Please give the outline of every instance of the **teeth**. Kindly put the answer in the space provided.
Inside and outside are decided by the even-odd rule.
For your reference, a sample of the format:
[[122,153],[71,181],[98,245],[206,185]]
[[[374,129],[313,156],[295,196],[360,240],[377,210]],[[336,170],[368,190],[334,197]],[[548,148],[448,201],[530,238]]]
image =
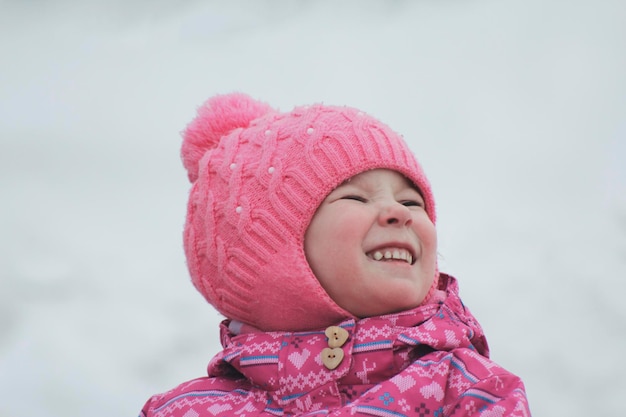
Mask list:
[[379,261],[383,259],[387,260],[394,259],[399,260],[403,260],[410,264],[413,262],[413,258],[411,254],[407,250],[401,249],[395,249],[391,250],[385,250],[384,252],[376,251],[370,255],[374,260]]

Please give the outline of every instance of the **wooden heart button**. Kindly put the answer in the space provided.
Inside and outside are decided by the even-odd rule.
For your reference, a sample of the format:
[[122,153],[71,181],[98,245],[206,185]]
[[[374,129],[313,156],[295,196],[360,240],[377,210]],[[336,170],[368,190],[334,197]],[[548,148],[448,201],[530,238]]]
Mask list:
[[328,339],[328,347],[332,348],[342,347],[349,337],[349,333],[344,328],[337,326],[330,326],[325,330],[325,334]]
[[337,368],[343,359],[345,354],[341,348],[324,348],[321,353],[321,359],[323,364],[330,370]]

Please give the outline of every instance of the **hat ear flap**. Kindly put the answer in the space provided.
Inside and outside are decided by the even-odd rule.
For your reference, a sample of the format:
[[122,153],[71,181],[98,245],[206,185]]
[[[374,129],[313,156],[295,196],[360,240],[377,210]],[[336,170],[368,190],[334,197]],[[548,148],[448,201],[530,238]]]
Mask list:
[[207,151],[217,147],[221,138],[236,129],[248,127],[252,121],[274,110],[267,104],[253,99],[248,95],[240,93],[231,93],[210,98],[198,109],[196,118],[190,122],[183,133],[183,142],[181,150],[182,161],[187,171],[190,182],[194,182],[198,177],[199,161]]

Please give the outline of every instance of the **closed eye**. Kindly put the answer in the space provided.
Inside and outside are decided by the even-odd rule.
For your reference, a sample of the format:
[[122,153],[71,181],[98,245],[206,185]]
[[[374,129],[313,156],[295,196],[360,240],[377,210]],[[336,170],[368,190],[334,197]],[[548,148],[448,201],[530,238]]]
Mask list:
[[403,205],[407,207],[422,207],[424,206],[423,202],[415,200],[406,200],[399,202]]
[[342,199],[359,201],[364,203],[367,202],[367,199],[357,195],[347,195],[342,197],[340,198]]

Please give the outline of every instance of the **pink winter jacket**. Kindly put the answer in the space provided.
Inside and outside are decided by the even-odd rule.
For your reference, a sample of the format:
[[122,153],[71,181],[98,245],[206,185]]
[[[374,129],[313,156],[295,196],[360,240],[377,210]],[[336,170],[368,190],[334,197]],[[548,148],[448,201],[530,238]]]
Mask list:
[[220,327],[224,350],[214,357],[208,367],[208,376],[187,382],[168,392],[153,396],[145,405],[140,415],[145,417],[254,416],[418,416],[422,417],[465,416],[497,417],[508,416],[530,416],[523,383],[519,378],[489,360],[486,340],[479,324],[459,299],[457,283],[454,278],[442,274],[441,279],[446,289],[438,302],[400,313],[357,320],[346,320],[337,324],[348,332],[349,337],[340,348],[344,356],[334,370],[322,363],[321,352],[329,353],[329,341],[324,330],[301,332],[263,332],[247,330],[235,335],[227,319]]

